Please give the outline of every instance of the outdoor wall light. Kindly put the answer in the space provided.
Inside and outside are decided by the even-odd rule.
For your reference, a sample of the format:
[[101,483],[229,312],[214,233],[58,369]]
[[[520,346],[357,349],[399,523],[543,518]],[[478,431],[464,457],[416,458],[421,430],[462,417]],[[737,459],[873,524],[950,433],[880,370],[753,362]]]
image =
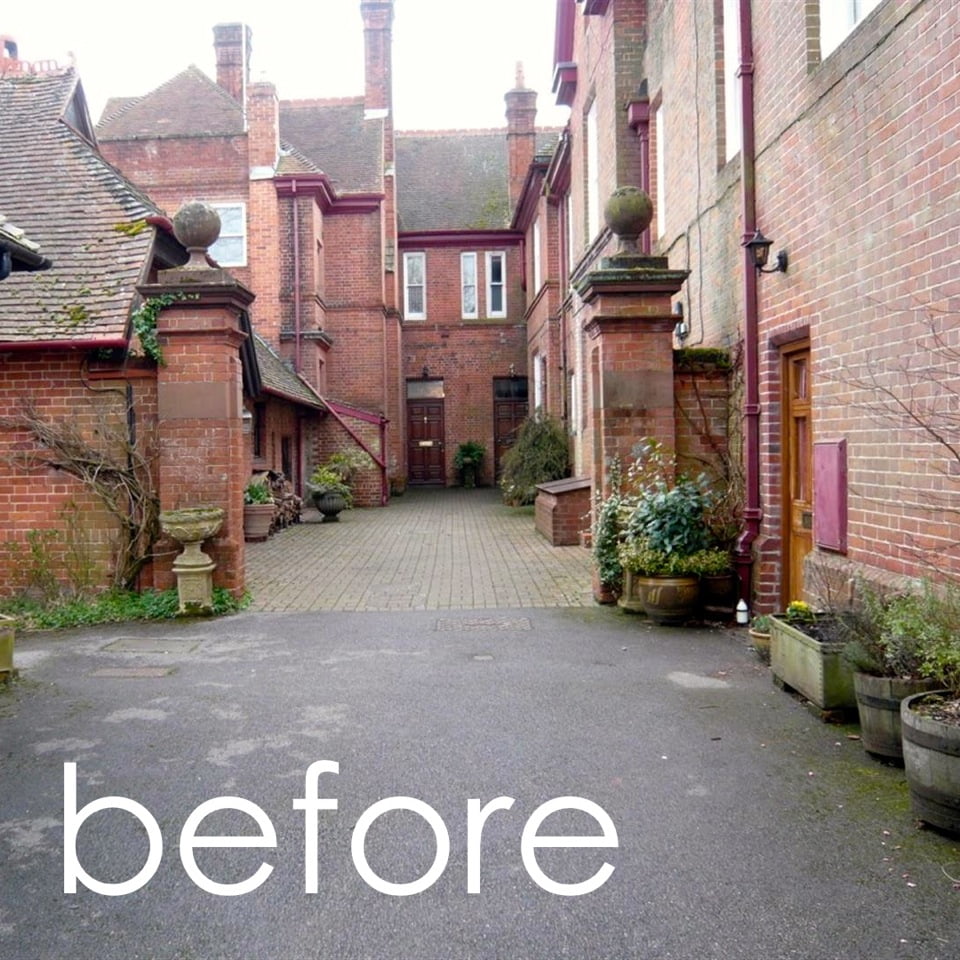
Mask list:
[[766,273],[787,272],[788,262],[788,256],[785,250],[778,251],[776,255],[776,267],[766,268],[772,241],[766,238],[758,228],[750,240],[744,241],[743,245],[751,252],[754,265],[758,272]]
[[689,329],[684,317],[684,309],[682,301],[677,301],[673,307],[673,314],[678,318],[674,328],[674,334],[678,340],[682,342],[689,334]]

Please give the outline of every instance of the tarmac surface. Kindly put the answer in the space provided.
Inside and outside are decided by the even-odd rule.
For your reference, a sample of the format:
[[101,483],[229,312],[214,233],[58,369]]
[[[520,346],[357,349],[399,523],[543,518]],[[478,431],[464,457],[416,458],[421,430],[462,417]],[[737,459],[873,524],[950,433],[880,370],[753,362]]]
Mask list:
[[[960,842],[915,826],[900,771],[865,756],[852,728],[821,724],[799,701],[776,688],[739,629],[712,626],[669,628],[585,600],[582,583],[563,604],[496,605],[500,573],[475,568],[489,534],[480,515],[444,516],[455,495],[410,500],[410,536],[452,540],[442,561],[417,560],[450,587],[427,586],[401,610],[401,594],[355,584],[378,561],[352,559],[342,541],[356,528],[379,556],[414,549],[390,530],[401,510],[356,511],[341,524],[290,529],[252,553],[278,586],[259,581],[257,604],[328,603],[327,609],[29,634],[17,638],[18,681],[0,690],[0,958],[140,958],[652,958],[742,960],[797,958],[948,960],[960,956]],[[523,534],[513,548],[501,509],[486,496],[499,557],[521,556],[510,580],[521,589],[520,570],[550,563]],[[453,564],[468,553],[482,606],[454,607],[467,588]],[[293,535],[309,543],[277,571],[275,548]],[[321,576],[324,557],[352,571],[342,579]],[[469,545],[456,544],[457,526],[474,531]],[[568,838],[562,847],[537,846],[551,835]],[[536,824],[553,798],[563,807]],[[596,890],[575,895],[593,877]]]

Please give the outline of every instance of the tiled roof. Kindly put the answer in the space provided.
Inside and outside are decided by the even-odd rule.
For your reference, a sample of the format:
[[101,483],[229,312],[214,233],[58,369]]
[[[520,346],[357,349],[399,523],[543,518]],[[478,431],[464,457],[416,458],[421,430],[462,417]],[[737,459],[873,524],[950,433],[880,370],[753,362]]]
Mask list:
[[162,137],[221,136],[241,135],[244,131],[243,110],[238,102],[198,68],[192,65],[147,95],[136,98],[115,98],[108,101],[97,127],[97,138],[103,141]]
[[58,74],[0,78],[0,209],[40,244],[54,265],[42,274],[16,273],[0,284],[0,341],[62,340],[120,338],[126,333],[135,284],[144,279],[156,231],[142,220],[158,212],[156,207],[61,119],[79,84],[72,68]]
[[[506,229],[510,226],[509,167],[506,129],[472,131],[398,132],[396,136],[396,166],[398,205],[398,226],[401,231]],[[538,133],[537,152],[548,148],[556,139],[556,131]]]
[[317,409],[323,409],[324,405],[319,397],[306,382],[296,375],[258,335],[254,335],[257,361],[263,388],[268,391]]
[[384,126],[383,118],[366,119],[362,98],[330,101],[314,100],[280,101],[280,116],[280,134],[282,138],[329,177],[337,194],[375,192],[383,191],[382,165]]

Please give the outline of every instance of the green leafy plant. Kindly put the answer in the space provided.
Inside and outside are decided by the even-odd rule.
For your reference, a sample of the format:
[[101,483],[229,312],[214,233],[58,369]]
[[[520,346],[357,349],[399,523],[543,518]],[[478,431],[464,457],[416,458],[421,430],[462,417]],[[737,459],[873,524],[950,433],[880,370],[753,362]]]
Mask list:
[[352,491],[350,485],[342,479],[342,474],[333,468],[326,466],[318,466],[308,480],[308,487],[314,495],[322,495],[328,493],[338,493],[343,497],[348,508],[353,505]]
[[730,556],[727,550],[719,547],[712,547],[699,550],[688,556],[688,566],[700,576],[717,576],[727,574],[732,570]]
[[765,634],[769,634],[771,627],[771,619],[769,615],[765,614],[761,614],[753,617],[750,622],[750,629],[758,633]]
[[274,499],[271,492],[264,482],[251,482],[246,488],[244,492],[244,504],[251,505],[259,504],[264,505],[273,503]]
[[700,575],[698,552],[687,554],[659,550],[653,547],[649,541],[635,537],[622,543],[618,550],[620,562],[623,569],[638,575],[650,577],[663,576],[672,577]]
[[164,365],[163,353],[157,334],[157,321],[162,310],[176,302],[192,299],[198,299],[198,295],[179,292],[166,294],[148,298],[131,314],[131,325],[139,340],[145,354],[152,359],[159,365]]
[[535,501],[537,485],[567,476],[569,467],[568,440],[562,424],[557,420],[539,412],[527,419],[519,429],[516,442],[503,457],[501,485],[504,502],[512,506],[530,505]]
[[463,486],[469,488],[476,486],[476,479],[486,451],[484,446],[477,441],[471,440],[458,445],[453,459],[454,466],[461,474]]
[[[149,590],[141,592],[111,590],[90,598],[70,598],[46,603],[22,597],[0,601],[0,612],[17,617],[19,626],[24,630],[41,629],[55,629],[124,621],[173,619],[178,615],[179,599],[177,589],[161,591]],[[251,598],[248,593],[238,599],[227,589],[214,587],[212,614],[218,616],[237,612],[248,606]]]

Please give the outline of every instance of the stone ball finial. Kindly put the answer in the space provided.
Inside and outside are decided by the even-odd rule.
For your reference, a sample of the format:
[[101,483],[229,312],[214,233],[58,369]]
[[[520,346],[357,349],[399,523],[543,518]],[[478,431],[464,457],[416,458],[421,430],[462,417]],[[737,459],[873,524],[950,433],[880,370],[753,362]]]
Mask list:
[[184,265],[184,269],[207,269],[206,252],[216,241],[220,235],[221,221],[218,213],[209,204],[196,200],[184,204],[173,217],[174,236],[187,248],[190,255],[188,263]]
[[633,186],[624,186],[616,189],[611,195],[604,208],[605,222],[619,240],[619,253],[623,254],[638,253],[637,239],[650,224],[653,214],[653,204],[648,194],[641,189]]

